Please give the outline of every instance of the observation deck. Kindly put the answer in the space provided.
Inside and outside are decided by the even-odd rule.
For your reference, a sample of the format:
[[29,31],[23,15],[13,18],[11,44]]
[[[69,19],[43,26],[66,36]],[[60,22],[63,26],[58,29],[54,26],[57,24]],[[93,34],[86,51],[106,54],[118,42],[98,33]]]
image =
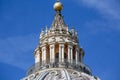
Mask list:
[[[64,62],[59,62],[59,59],[58,59],[53,62],[51,62],[47,60],[48,61],[43,61],[35,64],[28,69],[27,75],[33,74],[34,73],[45,69],[56,68],[61,68],[72,69],[77,71],[81,71],[90,75],[92,75],[91,70],[88,66],[80,62],[76,63],[76,61],[71,62],[73,63],[69,62],[68,63],[68,59],[65,59]],[[51,59],[51,61],[52,61],[52,60]]]

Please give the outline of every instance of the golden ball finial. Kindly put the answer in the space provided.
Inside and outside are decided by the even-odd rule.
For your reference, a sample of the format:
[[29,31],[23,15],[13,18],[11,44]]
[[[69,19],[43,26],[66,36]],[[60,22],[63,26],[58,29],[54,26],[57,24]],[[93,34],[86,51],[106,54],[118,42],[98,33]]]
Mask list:
[[61,2],[59,1],[58,1],[53,5],[55,6],[53,6],[55,11],[61,11],[63,8],[63,6]]

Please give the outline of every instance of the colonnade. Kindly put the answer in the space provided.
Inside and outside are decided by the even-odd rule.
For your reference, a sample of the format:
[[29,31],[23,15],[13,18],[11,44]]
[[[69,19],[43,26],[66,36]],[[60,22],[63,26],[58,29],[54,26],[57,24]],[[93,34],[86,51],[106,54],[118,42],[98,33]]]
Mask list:
[[[66,53],[65,52],[65,46],[62,42],[61,45],[60,43],[58,49],[59,47],[59,52],[58,56],[59,54],[58,60],[60,63],[64,63],[67,58],[67,63],[68,62],[72,64],[74,61],[77,65],[79,63],[81,59],[79,58],[81,58],[80,54],[79,47],[75,47],[75,52],[73,52],[73,46],[69,44],[67,46],[67,57],[66,59],[65,57]],[[38,50],[36,50],[35,61],[35,63],[42,62],[42,63],[46,63],[46,61],[49,60],[50,64],[51,63],[54,63],[56,59],[56,58],[55,54],[56,56],[55,50],[56,46],[55,48],[55,44],[50,44],[49,47],[49,52],[48,54],[46,50],[47,50],[46,47],[46,45],[41,47],[41,53],[38,48]],[[49,54],[49,59],[48,58],[47,60],[47,55]],[[75,59],[73,59],[73,56],[75,56]]]

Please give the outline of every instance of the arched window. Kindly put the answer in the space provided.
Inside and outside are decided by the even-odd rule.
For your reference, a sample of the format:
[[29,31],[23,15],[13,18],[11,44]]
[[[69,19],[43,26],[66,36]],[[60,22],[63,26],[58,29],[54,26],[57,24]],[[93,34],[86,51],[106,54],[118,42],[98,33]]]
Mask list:
[[55,56],[55,62],[58,62],[59,60],[59,53],[56,53]]
[[68,54],[64,53],[64,59],[67,60],[67,55]]

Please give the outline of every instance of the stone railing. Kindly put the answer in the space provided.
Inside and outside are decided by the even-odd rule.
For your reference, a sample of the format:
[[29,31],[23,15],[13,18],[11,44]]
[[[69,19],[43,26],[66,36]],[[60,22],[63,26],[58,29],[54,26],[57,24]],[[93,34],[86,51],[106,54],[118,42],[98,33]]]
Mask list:
[[[44,61],[37,63],[32,66],[28,69],[27,75],[29,75],[38,71],[51,68],[62,68],[73,69],[78,71],[82,71],[90,75],[91,75],[91,71],[89,67],[86,65],[80,62],[75,63],[77,62],[76,61],[72,61],[72,63],[67,61],[70,61],[65,59],[64,60],[63,62],[59,62],[59,61],[57,58],[54,62],[54,60]],[[50,62],[51,61],[53,62]]]

